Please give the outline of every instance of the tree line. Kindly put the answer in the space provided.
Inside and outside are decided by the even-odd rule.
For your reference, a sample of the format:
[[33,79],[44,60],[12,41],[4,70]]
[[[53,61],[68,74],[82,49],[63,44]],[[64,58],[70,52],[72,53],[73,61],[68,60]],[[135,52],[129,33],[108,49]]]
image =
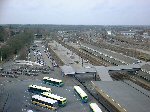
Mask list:
[[26,46],[29,46],[31,42],[32,42],[34,37],[33,38],[33,33],[29,32],[22,32],[14,36],[7,40],[5,44],[2,46],[1,45],[0,52],[0,56],[1,56],[3,60],[5,60],[9,58],[14,55],[18,54],[21,49]]

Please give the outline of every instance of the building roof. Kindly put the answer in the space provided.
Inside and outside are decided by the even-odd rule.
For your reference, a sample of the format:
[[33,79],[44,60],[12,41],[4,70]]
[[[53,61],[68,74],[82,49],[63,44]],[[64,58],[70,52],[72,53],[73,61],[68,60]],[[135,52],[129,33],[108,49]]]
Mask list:
[[75,70],[77,74],[78,73],[96,73],[96,69],[93,67],[83,67]]
[[147,90],[136,84],[128,80],[124,80],[124,82],[136,89],[140,91],[142,93],[149,97],[150,97],[150,92]]
[[107,95],[115,101],[114,105],[118,105],[118,104],[125,108],[127,111],[128,112],[150,112],[150,98],[137,89],[121,81],[92,81],[95,86],[106,93]]
[[70,66],[64,65],[65,66],[60,66],[60,67],[62,71],[65,75],[70,74],[75,74],[75,70]]
[[72,74],[76,74],[77,72],[77,74],[88,73],[96,73],[96,69],[93,67],[86,67],[78,68],[70,66],[64,65],[65,66],[60,66],[60,68],[61,68],[63,73],[66,75]]
[[100,78],[102,81],[113,81],[109,74],[107,69],[105,68],[107,67],[101,66],[95,66],[97,72],[97,76],[98,74]]
[[125,65],[113,66],[105,67],[109,70],[107,71],[111,70],[109,71],[114,70],[118,70],[116,71],[121,70],[127,70],[136,69],[140,69],[142,67],[138,64],[128,64],[130,65]]

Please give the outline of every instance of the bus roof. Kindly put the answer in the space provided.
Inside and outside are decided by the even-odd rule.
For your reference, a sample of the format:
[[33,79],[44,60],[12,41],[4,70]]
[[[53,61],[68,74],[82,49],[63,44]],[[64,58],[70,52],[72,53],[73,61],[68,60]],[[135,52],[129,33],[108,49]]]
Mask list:
[[42,79],[48,79],[50,77],[45,77]]
[[48,92],[42,92],[44,93],[40,93],[43,95],[51,98],[51,97],[57,100],[63,101],[67,99],[62,97],[61,97],[54,94],[52,94]]
[[44,77],[43,80],[45,79],[57,82],[62,82],[62,80],[60,80],[48,77]]
[[57,101],[49,98],[44,97],[40,95],[33,95],[32,98],[34,98],[51,104],[57,103]]
[[87,94],[78,86],[74,86],[74,90],[75,88],[76,90],[81,96],[82,97],[87,96]]
[[29,87],[37,88],[42,90],[51,91],[51,88],[44,87],[42,86],[33,85],[29,85]]
[[52,78],[47,79],[53,81],[58,82],[62,82],[62,80],[60,80]]
[[51,78],[50,78],[47,80],[51,79],[50,80],[58,82],[62,82],[62,80],[55,79]]
[[90,107],[92,108],[94,112],[103,112],[101,110],[96,103],[90,103]]

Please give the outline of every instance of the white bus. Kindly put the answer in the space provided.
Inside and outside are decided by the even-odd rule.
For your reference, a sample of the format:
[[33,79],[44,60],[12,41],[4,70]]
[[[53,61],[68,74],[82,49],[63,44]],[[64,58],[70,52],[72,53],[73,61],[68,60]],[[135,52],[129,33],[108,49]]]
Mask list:
[[55,79],[47,77],[44,77],[43,80],[46,84],[49,84],[55,86],[62,87],[64,84],[62,80]]
[[92,112],[103,112],[101,110],[96,103],[90,103],[90,108]]
[[86,103],[88,101],[88,97],[86,93],[78,86],[74,86],[74,89],[77,94],[78,94],[82,101],[82,102]]
[[61,97],[54,94],[52,94],[48,92],[45,92],[41,93],[42,96],[50,98],[58,101],[58,105],[61,106],[65,106],[67,102],[66,98]]
[[29,92],[38,93],[36,94],[41,94],[43,92],[50,92],[51,94],[51,88],[49,88],[41,86],[33,85],[29,85],[28,90]]
[[33,95],[32,98],[32,103],[36,105],[40,105],[39,106],[53,110],[56,110],[58,106],[58,102],[55,100],[48,98],[38,95]]

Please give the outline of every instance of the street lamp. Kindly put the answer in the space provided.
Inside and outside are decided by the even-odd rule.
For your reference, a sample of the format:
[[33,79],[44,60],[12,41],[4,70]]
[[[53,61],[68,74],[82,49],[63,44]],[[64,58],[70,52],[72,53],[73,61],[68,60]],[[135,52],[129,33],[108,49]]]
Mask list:
[[1,59],[0,59],[2,63],[3,58],[2,60],[2,51],[1,52],[1,58],[0,56]]

